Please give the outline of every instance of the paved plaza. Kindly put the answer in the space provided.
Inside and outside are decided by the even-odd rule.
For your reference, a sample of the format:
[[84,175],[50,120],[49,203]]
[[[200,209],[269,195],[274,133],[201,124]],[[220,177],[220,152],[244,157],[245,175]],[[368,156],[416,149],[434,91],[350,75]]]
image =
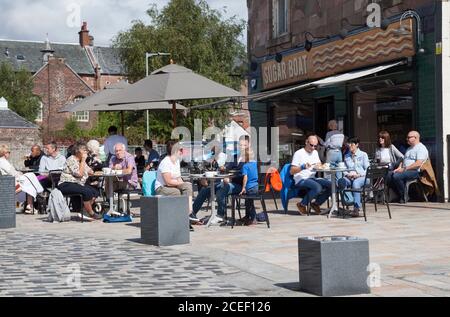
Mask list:
[[[301,236],[350,235],[369,239],[371,264],[379,265],[381,280],[380,287],[373,287],[370,296],[450,296],[450,204],[420,203],[410,203],[406,206],[392,204],[393,219],[389,220],[386,209],[382,206],[376,214],[370,205],[367,224],[363,218],[328,219],[324,216],[300,216],[295,211],[295,204],[292,200],[289,213],[270,212],[271,229],[263,223],[249,227],[212,227],[196,226],[189,245],[157,248],[140,243],[139,215],[134,218],[133,223],[105,224],[100,222],[82,223],[75,221],[68,223],[46,223],[42,215],[17,214],[17,229],[0,230],[0,296],[238,296],[312,296],[299,291],[297,238]],[[139,214],[139,201],[135,199],[133,212]],[[273,202],[267,200],[269,210],[275,210]]]

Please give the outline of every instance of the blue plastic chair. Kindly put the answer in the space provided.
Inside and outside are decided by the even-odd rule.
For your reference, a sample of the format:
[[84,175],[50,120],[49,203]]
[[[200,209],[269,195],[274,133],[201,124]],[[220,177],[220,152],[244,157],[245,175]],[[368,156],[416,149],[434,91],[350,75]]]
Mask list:
[[155,196],[155,185],[157,177],[157,171],[147,171],[143,173],[142,182],[143,197],[148,197]]
[[284,165],[280,173],[280,176],[283,184],[281,192],[280,191],[282,205],[286,215],[288,211],[288,203],[291,198],[298,197],[299,193],[299,189],[295,187],[295,183],[293,177],[290,173],[291,164],[289,163]]

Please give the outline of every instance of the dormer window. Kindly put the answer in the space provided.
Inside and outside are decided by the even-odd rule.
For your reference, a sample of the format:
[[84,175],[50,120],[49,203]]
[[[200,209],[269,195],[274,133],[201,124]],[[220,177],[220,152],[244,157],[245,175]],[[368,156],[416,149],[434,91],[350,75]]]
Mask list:
[[19,61],[25,61],[25,56],[21,54],[20,54],[16,56],[16,59]]

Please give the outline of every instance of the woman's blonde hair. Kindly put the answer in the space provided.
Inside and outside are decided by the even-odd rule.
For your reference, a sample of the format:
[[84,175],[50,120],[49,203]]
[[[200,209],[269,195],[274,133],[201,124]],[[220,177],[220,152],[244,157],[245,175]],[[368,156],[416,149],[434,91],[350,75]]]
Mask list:
[[10,152],[9,146],[5,144],[0,144],[0,157],[2,157],[6,155],[6,153]]

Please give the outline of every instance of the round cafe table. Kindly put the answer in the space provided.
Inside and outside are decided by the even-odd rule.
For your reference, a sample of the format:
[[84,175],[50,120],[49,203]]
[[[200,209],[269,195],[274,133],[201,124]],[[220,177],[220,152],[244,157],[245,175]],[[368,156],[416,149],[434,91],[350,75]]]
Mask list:
[[208,177],[204,174],[191,174],[190,177],[192,180],[195,179],[206,179],[209,181],[210,185],[210,190],[211,212],[211,217],[210,217],[206,226],[208,227],[212,224],[211,223],[217,216],[215,208],[215,180],[222,180],[233,176],[233,174],[218,174],[214,176],[210,177]]
[[123,174],[123,173],[119,175],[115,173],[111,173],[107,174],[102,172],[98,172],[94,173],[94,176],[99,177],[104,177],[106,182],[106,179],[109,179],[108,184],[108,192],[112,194],[109,198],[109,211],[106,213],[110,216],[114,214],[115,214],[114,207],[114,194],[113,183],[114,179],[118,179],[124,176],[131,175],[129,174]]
[[328,213],[327,218],[331,218],[332,213],[339,210],[337,203],[336,194],[336,174],[339,173],[354,171],[354,169],[344,168],[340,168],[339,167],[335,168],[315,169],[315,171],[320,172],[331,175],[331,191],[332,205]]

